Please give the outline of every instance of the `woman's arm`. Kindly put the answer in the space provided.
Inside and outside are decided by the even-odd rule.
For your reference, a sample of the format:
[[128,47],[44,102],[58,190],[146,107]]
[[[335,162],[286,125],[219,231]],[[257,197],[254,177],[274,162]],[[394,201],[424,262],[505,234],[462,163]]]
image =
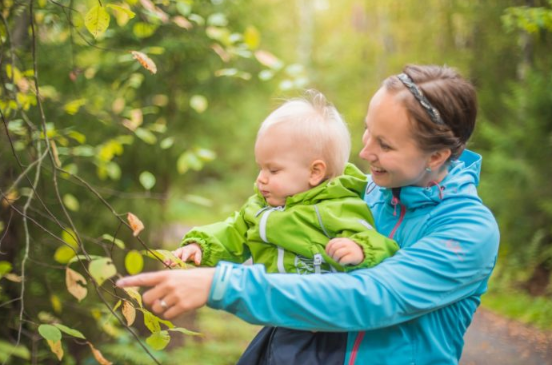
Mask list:
[[310,275],[306,276],[287,274],[266,274],[261,266],[245,267],[223,263],[217,267],[208,303],[211,307],[228,311],[251,323],[307,330],[338,331],[367,330],[394,325],[417,317],[475,294],[492,271],[496,259],[499,237],[498,230],[494,218],[485,208],[476,206],[469,210],[439,217],[431,223],[435,228],[431,234],[373,268],[360,270],[347,274]]

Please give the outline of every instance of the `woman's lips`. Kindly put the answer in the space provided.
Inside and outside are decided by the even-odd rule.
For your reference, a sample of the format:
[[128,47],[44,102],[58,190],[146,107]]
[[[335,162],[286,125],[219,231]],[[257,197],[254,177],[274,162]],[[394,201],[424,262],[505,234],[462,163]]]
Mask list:
[[372,173],[372,174],[376,175],[380,175],[386,173],[386,170],[376,167],[372,166],[371,165],[370,169]]

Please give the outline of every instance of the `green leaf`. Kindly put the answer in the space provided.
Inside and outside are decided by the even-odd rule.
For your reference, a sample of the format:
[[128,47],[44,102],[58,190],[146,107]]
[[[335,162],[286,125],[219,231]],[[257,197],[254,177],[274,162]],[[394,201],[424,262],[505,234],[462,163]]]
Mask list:
[[203,336],[203,334],[189,330],[184,328],[178,327],[170,329],[169,330],[169,331],[178,332],[182,333],[186,335],[197,336]]
[[144,318],[144,323],[145,325],[152,333],[161,331],[161,328],[159,322],[159,318],[158,318],[153,314],[147,310],[143,309],[139,309],[143,312]]
[[76,239],[76,235],[74,231],[73,230],[69,228],[63,231],[62,230],[61,236],[62,240],[72,247],[74,248],[78,248],[78,243]]
[[78,211],[80,207],[79,203],[77,199],[74,195],[70,194],[65,194],[63,197],[63,202],[66,207],[70,210],[76,212]]
[[160,144],[161,149],[167,149],[171,147],[174,143],[174,137],[168,137],[164,139],[163,139]]
[[94,5],[88,12],[85,17],[85,25],[89,32],[96,38],[104,33],[107,29],[109,25],[110,19],[110,15],[105,9],[105,8],[99,5]]
[[157,332],[153,332],[151,336],[150,336],[146,339],[146,343],[156,350],[161,350],[165,348],[167,346],[171,339],[169,334],[168,331],[159,331]]
[[123,249],[125,248],[125,244],[123,241],[108,234],[103,234],[101,238],[115,244],[116,245],[120,248]]
[[214,151],[202,148],[195,150],[196,155],[202,160],[208,162],[206,161],[211,161],[215,159],[216,158],[216,154]]
[[67,133],[67,136],[73,139],[81,144],[84,144],[86,141],[86,136],[83,134],[79,132],[75,131],[71,131]]
[[213,26],[224,27],[228,25],[228,21],[224,13],[213,13],[208,17],[207,22],[208,26]]
[[155,176],[151,173],[147,171],[145,171],[140,174],[139,179],[139,180],[142,185],[146,190],[150,190],[155,184],[156,180]]
[[157,137],[150,131],[146,129],[141,128],[137,128],[134,132],[138,137],[146,143],[153,145],[157,142]]
[[143,22],[139,22],[133,25],[133,32],[136,37],[139,38],[146,38],[151,36],[154,34],[158,27],[157,25],[145,23]]
[[111,8],[117,11],[119,11],[125,13],[131,19],[135,17],[135,13],[129,9],[126,8],[121,6],[112,4],[109,4],[105,7],[110,8]]
[[55,342],[60,341],[62,337],[60,330],[56,327],[52,325],[46,324],[41,324],[38,328],[39,333],[44,339],[49,340]]
[[26,360],[30,360],[30,352],[27,348],[22,345],[15,346],[8,342],[0,340],[0,361],[5,362],[10,358],[8,357],[14,356]]
[[112,277],[118,273],[111,259],[109,258],[102,258],[93,261],[90,263],[89,268],[90,275],[95,279],[99,286],[100,286],[108,279]]
[[13,267],[11,263],[7,261],[0,261],[0,277],[1,277],[5,274],[10,272],[11,271]]
[[191,3],[183,1],[178,1],[176,5],[176,8],[179,13],[184,16],[187,16],[191,14],[192,7]]
[[59,263],[62,264],[66,264],[76,255],[75,250],[69,247],[65,246],[61,246],[56,249],[56,250],[54,254],[54,260]]
[[204,96],[200,95],[195,95],[191,97],[190,101],[190,105],[196,112],[201,113],[202,113],[206,110],[208,106],[208,102],[207,100]]
[[177,161],[177,170],[180,174],[184,174],[190,169],[197,171],[201,170],[203,166],[203,162],[193,153],[189,151],[187,151],[180,156]]
[[136,250],[132,250],[127,253],[127,254],[125,258],[125,267],[127,271],[130,275],[134,275],[139,273],[142,271],[144,264],[142,255]]
[[106,165],[106,171],[108,176],[113,180],[119,180],[121,176],[121,171],[120,166],[116,163],[112,161]]
[[78,99],[76,100],[75,100],[65,104],[64,107],[65,112],[70,115],[75,115],[83,105],[85,105],[87,101],[86,99]]
[[82,339],[86,339],[84,335],[79,331],[68,327],[64,325],[56,323],[56,324],[53,325],[63,332],[71,336]]

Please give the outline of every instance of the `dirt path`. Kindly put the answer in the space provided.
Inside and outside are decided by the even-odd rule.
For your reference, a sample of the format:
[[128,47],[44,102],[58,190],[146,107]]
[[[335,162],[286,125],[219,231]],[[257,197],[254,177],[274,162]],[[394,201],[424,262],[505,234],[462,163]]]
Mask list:
[[469,328],[465,337],[465,348],[460,365],[484,365],[489,364],[512,365],[552,365],[552,333],[546,333],[526,325],[503,318],[487,310],[479,308],[475,316],[472,324]]

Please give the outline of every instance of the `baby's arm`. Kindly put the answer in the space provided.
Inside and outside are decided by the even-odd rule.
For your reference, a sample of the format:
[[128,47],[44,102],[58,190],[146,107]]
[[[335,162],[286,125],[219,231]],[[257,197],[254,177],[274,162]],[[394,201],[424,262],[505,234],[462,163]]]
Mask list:
[[393,256],[399,247],[395,241],[379,233],[373,228],[374,222],[371,212],[365,202],[359,198],[350,197],[342,200],[329,201],[324,204],[320,204],[320,220],[329,236],[331,238],[326,247],[326,254],[343,266],[346,271],[372,267],[389,257]]
[[[202,258],[202,251],[199,245],[195,243],[191,243],[183,247],[181,247],[171,252],[174,255],[180,259],[184,262],[192,262],[196,265],[200,265]],[[168,264],[173,266],[177,264],[169,261]]]

